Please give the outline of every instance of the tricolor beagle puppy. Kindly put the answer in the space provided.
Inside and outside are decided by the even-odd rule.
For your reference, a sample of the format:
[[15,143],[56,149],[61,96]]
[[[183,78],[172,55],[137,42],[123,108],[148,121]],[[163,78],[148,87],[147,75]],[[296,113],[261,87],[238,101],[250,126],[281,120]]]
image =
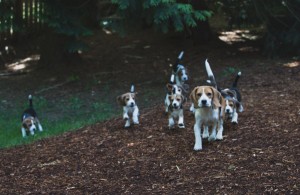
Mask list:
[[205,64],[206,69],[209,79],[209,81],[208,82],[212,84],[215,88],[217,88],[220,93],[221,91],[221,94],[225,100],[226,107],[225,108],[225,114],[229,120],[230,118],[231,120],[231,122],[235,124],[239,123],[238,122],[238,115],[237,111],[242,112],[243,112],[243,107],[241,101],[241,95],[237,87],[237,83],[241,75],[241,72],[238,73],[231,87],[226,89],[222,89],[218,87],[212,71],[209,64],[207,60],[206,59]]
[[[225,102],[221,94],[218,90],[211,86],[199,86],[194,88],[190,95],[190,97],[194,105],[195,113],[194,111],[195,121],[194,127],[195,141],[194,150],[202,150],[201,127],[204,127],[203,138],[209,137],[208,138],[209,141],[219,140],[223,140],[223,118],[224,114]],[[208,128],[210,127],[212,128],[211,135],[209,135]]]
[[173,69],[172,71],[175,76],[175,82],[177,86],[179,86],[183,87],[184,83],[188,80],[188,77],[186,69],[182,64],[179,64],[180,61],[183,57],[184,52],[182,51],[179,55],[177,59],[176,60],[175,64],[173,65]]
[[225,99],[226,104],[225,111],[225,116],[227,119],[231,119],[231,122],[235,124],[239,123],[238,122],[238,113],[236,112],[243,112],[243,106],[241,100],[241,95],[237,87],[237,82],[241,75],[241,72],[239,72],[236,77],[235,80],[230,88],[220,90],[222,95]]
[[184,123],[183,107],[184,101],[185,103],[185,98],[183,95],[177,94],[172,94],[174,95],[170,95],[169,98],[170,104],[168,110],[169,129],[174,128],[175,122],[174,123],[174,118],[178,118],[178,127],[181,128],[185,128]]
[[173,94],[183,95],[183,93],[184,89],[182,87],[175,84],[174,83],[174,74],[171,75],[170,84],[169,82],[166,86],[167,92],[165,99],[165,112],[168,113],[168,110],[171,103],[170,98],[170,96],[175,95]]
[[130,115],[132,116],[132,120],[134,124],[139,124],[139,118],[138,120],[139,113],[139,109],[135,101],[135,97],[137,93],[134,92],[134,87],[132,84],[130,92],[124,94],[117,97],[117,101],[123,108],[123,118],[126,122],[125,123],[125,128],[130,127]]
[[22,129],[21,127],[22,135],[23,137],[27,137],[25,136],[30,132],[31,135],[34,135],[34,133],[37,129],[36,126],[38,126],[38,130],[41,131],[43,131],[43,129],[39,120],[36,112],[33,108],[32,97],[32,95],[29,95],[28,100],[29,98],[29,108],[25,110],[24,111],[22,115]]

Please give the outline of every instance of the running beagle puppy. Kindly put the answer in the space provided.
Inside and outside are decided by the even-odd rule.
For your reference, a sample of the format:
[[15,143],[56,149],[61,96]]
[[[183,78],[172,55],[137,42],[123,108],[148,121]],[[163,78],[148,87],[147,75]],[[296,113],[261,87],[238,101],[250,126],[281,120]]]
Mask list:
[[125,128],[130,127],[130,115],[132,116],[132,120],[134,124],[139,124],[139,118],[138,120],[139,113],[139,109],[135,101],[136,92],[134,92],[134,85],[132,85],[131,88],[130,92],[124,94],[117,97],[117,103],[123,107],[123,118],[126,122],[125,123]]
[[170,106],[169,104],[168,113],[169,129],[170,129],[174,128],[175,122],[174,123],[174,118],[178,118],[178,127],[181,128],[185,128],[184,123],[183,107],[184,101],[185,103],[185,98],[183,95],[179,94],[174,94],[169,96]]
[[218,87],[212,71],[209,64],[207,60],[206,59],[205,64],[206,70],[209,78],[208,82],[212,84],[215,88],[217,88],[225,100],[226,105],[225,110],[225,114],[227,119],[231,119],[231,122],[235,124],[239,123],[238,122],[238,115],[237,111],[239,112],[243,112],[243,107],[241,101],[241,95],[237,87],[237,83],[241,75],[241,72],[238,73],[231,87],[230,88],[222,89]]
[[175,82],[177,86],[182,86],[182,88],[184,84],[188,79],[188,77],[186,69],[182,64],[179,64],[180,61],[183,57],[184,52],[182,51],[179,55],[173,67],[173,71],[172,71],[175,76]]
[[230,88],[222,89],[221,92],[222,95],[225,99],[226,103],[225,112],[225,116],[227,119],[231,119],[231,123],[236,124],[238,123],[238,112],[243,112],[243,106],[241,100],[242,100],[241,95],[237,87],[237,82],[241,75],[241,72],[238,72],[237,76],[236,76],[235,80]]
[[[211,86],[199,86],[194,88],[190,95],[190,97],[194,105],[194,110],[195,110],[194,114],[195,118],[194,130],[195,140],[194,150],[202,150],[201,127],[204,127],[203,138],[209,137],[208,138],[209,141],[219,140],[223,140],[223,120],[225,104],[224,98],[222,97],[220,92],[215,88]],[[210,127],[212,128],[211,135],[209,135],[208,128]]]
[[43,131],[43,129],[39,120],[36,112],[33,107],[32,99],[32,95],[30,95],[28,96],[29,104],[29,108],[25,109],[22,115],[22,125],[21,130],[23,138],[27,136],[27,134],[35,135],[34,134],[34,133],[37,129],[37,126],[39,131]]
[[167,93],[165,99],[165,112],[168,113],[168,110],[171,103],[170,98],[171,96],[175,94],[182,95],[183,95],[184,88],[183,90],[183,88],[179,86],[174,83],[174,74],[172,74],[170,80],[170,82],[166,85]]

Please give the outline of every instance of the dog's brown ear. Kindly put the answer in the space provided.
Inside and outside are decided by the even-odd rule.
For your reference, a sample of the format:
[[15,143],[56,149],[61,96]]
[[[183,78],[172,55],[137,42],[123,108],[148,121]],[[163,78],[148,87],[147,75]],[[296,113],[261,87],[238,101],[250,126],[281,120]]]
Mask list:
[[169,83],[166,85],[166,87],[168,92],[172,92],[173,88],[173,85]]
[[197,93],[196,95],[197,91],[197,89],[200,87],[195,87],[191,93],[190,95],[190,99],[191,99],[193,103],[195,108],[198,107],[198,103],[197,100],[198,102],[197,97]]
[[117,97],[117,103],[121,106],[125,106],[124,95],[121,95]]
[[213,92],[213,105],[214,109],[221,107],[222,107],[222,97],[220,92],[213,87],[211,87],[211,89]]
[[185,96],[181,95],[182,101],[182,106],[186,101],[186,100]]

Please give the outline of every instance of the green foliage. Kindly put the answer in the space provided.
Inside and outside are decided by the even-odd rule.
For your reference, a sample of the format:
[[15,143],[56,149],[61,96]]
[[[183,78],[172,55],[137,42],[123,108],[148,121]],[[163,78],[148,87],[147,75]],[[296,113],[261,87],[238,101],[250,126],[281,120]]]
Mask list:
[[116,4],[118,8],[116,12],[119,17],[117,21],[115,20],[111,22],[111,26],[116,22],[120,23],[118,24],[124,23],[120,26],[126,27],[127,26],[133,27],[127,23],[140,24],[134,26],[146,26],[144,25],[152,26],[156,29],[165,33],[171,30],[179,31],[183,31],[187,27],[197,27],[197,20],[206,21],[212,14],[212,12],[208,10],[197,10],[189,3],[180,3],[175,0],[116,0],[112,0],[112,3]]

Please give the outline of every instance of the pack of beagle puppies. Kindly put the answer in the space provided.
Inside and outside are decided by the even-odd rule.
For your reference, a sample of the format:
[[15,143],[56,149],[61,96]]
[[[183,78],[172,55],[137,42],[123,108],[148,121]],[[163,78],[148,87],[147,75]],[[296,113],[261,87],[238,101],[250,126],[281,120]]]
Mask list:
[[[198,86],[193,89],[190,94],[191,106],[190,111],[194,113],[195,120],[194,125],[194,134],[195,138],[194,151],[202,150],[202,139],[208,139],[208,141],[223,140],[223,126],[224,120],[229,120],[234,124],[238,124],[238,112],[243,112],[241,96],[237,86],[238,81],[241,75],[239,71],[231,87],[222,89],[218,86],[208,61],[206,59],[205,63],[205,67],[208,77],[208,85]],[[165,111],[168,117],[168,125],[169,129],[175,128],[175,120],[177,119],[178,128],[185,128],[184,121],[184,111],[183,106],[187,99],[184,95],[188,92],[188,87],[185,83],[188,79],[186,68],[181,64],[179,63],[185,53],[181,52],[173,66],[172,74],[169,83],[166,84],[167,93],[164,101]],[[134,124],[139,124],[138,117],[139,111],[135,101],[135,97],[134,86],[132,86],[131,91],[117,97],[117,101],[123,108],[123,118],[125,121],[125,127],[130,127],[130,115]]]

